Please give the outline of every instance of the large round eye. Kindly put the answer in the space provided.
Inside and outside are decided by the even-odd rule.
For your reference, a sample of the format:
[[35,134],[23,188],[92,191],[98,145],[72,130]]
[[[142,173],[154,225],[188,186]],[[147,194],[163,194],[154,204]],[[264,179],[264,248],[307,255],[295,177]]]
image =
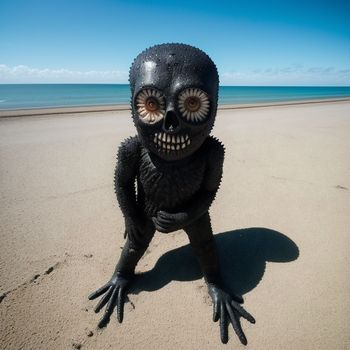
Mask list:
[[137,111],[140,117],[144,122],[149,123],[154,123],[160,120],[164,117],[165,111],[165,103],[164,96],[156,89],[149,88],[143,90],[137,95],[136,100]]
[[178,100],[178,107],[182,115],[189,121],[200,122],[206,119],[209,109],[209,99],[207,94],[203,91],[197,88],[189,88],[180,93]]

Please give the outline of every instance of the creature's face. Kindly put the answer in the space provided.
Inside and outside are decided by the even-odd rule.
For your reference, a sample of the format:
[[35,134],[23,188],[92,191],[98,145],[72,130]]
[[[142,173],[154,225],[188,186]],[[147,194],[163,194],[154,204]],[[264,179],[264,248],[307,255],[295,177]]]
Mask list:
[[165,44],[152,47],[139,55],[135,60],[130,71],[130,83],[132,95],[131,103],[134,123],[136,127],[141,141],[148,150],[166,161],[180,160],[194,153],[202,144],[209,134],[213,126],[217,109],[218,77],[216,66],[205,53],[191,46],[180,44]]

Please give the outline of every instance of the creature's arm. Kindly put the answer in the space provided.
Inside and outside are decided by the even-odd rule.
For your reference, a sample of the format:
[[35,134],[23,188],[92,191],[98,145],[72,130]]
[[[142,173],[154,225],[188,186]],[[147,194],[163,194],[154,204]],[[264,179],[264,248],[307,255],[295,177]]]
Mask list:
[[199,192],[187,207],[186,211],[191,218],[190,221],[193,222],[207,212],[215,198],[216,194],[221,182],[223,170],[224,154],[224,147],[218,140],[214,138],[210,138],[207,147],[207,167],[206,172],[202,186]]
[[118,149],[117,162],[114,178],[114,187],[118,202],[125,219],[131,219],[136,217],[137,210],[136,203],[135,182],[138,152],[139,145],[136,138],[129,138],[122,143]]
[[124,297],[126,289],[133,277],[133,270],[137,262],[135,258],[135,254],[128,254],[130,246],[130,240],[135,241],[140,230],[138,223],[138,210],[136,201],[135,182],[137,171],[139,152],[139,143],[137,137],[126,139],[120,146],[118,152],[117,162],[114,179],[114,184],[115,190],[120,207],[125,219],[125,230],[129,237],[125,246],[121,257],[110,280],[104,285],[93,293],[89,295],[89,299],[92,300],[102,296],[99,302],[95,308],[95,313],[99,312],[107,304],[104,314],[98,325],[101,328],[106,326],[114,309],[117,304],[117,317],[119,322],[122,322],[123,318]]
[[222,178],[224,155],[224,147],[219,141],[213,138],[209,138],[206,144],[207,165],[206,172],[201,188],[191,201],[186,205],[180,213],[170,213],[163,211],[158,212],[157,217],[153,218],[153,221],[157,230],[165,233],[180,229],[186,226],[200,217],[209,210],[209,208],[214,200]]
[[119,147],[114,179],[114,186],[117,199],[125,220],[125,237],[128,236],[135,241],[140,236],[140,232],[143,228],[143,222],[139,208],[137,207],[135,186],[135,182],[139,159],[140,145],[137,137],[132,137],[125,140]]

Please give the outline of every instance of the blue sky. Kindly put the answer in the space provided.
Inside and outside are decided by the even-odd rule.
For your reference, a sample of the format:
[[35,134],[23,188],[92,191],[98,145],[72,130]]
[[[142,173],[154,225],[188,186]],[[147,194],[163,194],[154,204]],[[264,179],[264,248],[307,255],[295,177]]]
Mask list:
[[130,64],[136,55],[148,46],[166,42],[182,42],[196,46],[207,52],[218,66],[221,85],[350,85],[350,1],[305,1],[256,1],[207,1],[203,0],[171,1],[63,0],[0,0],[0,83],[40,83],[53,82],[126,83]]

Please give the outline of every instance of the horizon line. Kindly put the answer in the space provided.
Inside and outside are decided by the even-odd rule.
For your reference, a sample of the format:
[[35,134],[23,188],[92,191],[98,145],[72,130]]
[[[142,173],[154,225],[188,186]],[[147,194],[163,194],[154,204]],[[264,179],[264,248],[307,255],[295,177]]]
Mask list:
[[[81,83],[64,82],[46,83],[48,82],[42,83],[37,83],[25,82],[23,83],[0,83],[0,86],[5,85],[131,85],[128,83],[109,83],[111,82],[105,83],[100,82],[96,83],[85,83],[87,82]],[[350,85],[235,85],[219,84],[219,87],[349,87],[350,89]]]

